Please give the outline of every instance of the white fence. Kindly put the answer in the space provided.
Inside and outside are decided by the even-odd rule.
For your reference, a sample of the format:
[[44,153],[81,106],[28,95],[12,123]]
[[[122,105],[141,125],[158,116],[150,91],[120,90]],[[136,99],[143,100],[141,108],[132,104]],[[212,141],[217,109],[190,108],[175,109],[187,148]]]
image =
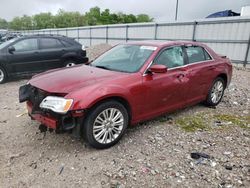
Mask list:
[[232,18],[214,19],[207,19],[188,22],[158,23],[128,24],[111,25],[99,26],[83,27],[71,28],[55,29],[35,30],[21,31],[24,35],[35,34],[56,34],[63,35],[74,38],[86,46],[97,45],[95,44],[106,43],[113,45],[124,42],[143,40],[179,40],[196,41],[205,43],[217,52],[217,53],[226,55],[236,63],[243,63],[245,64],[250,63],[250,54],[249,50],[250,44],[250,17],[230,17]]

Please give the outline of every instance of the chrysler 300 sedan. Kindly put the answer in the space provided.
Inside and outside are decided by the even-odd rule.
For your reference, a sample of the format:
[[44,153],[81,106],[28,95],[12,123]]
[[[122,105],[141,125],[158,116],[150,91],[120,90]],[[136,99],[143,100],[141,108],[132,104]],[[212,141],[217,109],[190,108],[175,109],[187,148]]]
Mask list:
[[123,135],[128,125],[132,125],[175,110],[202,102],[210,106],[215,106],[220,103],[225,89],[230,84],[232,73],[232,66],[230,60],[224,56],[218,55],[206,45],[194,42],[165,42],[153,41],[149,42],[145,41],[118,45],[109,50],[87,65],[78,66],[53,70],[35,76],[29,81],[27,85],[20,87],[19,94],[19,98],[20,102],[26,102],[30,118],[41,123],[40,128],[61,132],[69,130],[73,133],[80,135],[92,146],[96,148],[107,148],[117,143]]

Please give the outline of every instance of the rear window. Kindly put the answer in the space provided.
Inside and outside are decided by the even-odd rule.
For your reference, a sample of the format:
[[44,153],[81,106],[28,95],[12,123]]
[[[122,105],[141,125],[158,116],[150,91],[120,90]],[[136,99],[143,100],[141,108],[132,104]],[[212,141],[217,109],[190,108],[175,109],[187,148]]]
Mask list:
[[50,38],[41,38],[40,41],[40,45],[41,49],[49,49],[58,48],[62,48],[63,46],[63,45],[58,39]]
[[204,48],[197,46],[190,46],[186,47],[187,56],[188,56],[189,63],[194,63],[204,61],[211,60],[211,56],[208,54]]

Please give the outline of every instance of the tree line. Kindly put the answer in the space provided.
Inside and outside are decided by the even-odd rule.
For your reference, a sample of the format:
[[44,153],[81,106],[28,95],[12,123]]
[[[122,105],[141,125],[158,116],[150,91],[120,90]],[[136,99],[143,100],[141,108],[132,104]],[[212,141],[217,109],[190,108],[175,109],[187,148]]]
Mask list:
[[0,29],[24,30],[55,28],[77,27],[84,26],[102,25],[113,24],[131,23],[146,22],[151,22],[154,20],[149,15],[145,14],[134,15],[132,14],[125,14],[121,12],[115,13],[111,13],[109,9],[102,10],[98,7],[93,7],[87,12],[83,14],[79,12],[68,12],[61,9],[54,15],[48,12],[44,13],[37,14],[32,16],[24,15],[21,17],[17,17],[13,18],[9,23],[4,19],[0,19]]

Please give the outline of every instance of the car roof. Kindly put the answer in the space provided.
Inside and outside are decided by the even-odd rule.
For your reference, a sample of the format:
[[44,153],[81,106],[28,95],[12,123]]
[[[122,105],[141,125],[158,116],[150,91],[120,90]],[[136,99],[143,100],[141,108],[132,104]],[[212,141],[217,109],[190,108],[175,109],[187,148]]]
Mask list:
[[148,40],[144,41],[139,41],[133,42],[129,42],[126,44],[139,45],[153,46],[160,47],[176,45],[194,45],[205,46],[202,43],[190,41],[175,41],[153,40]]
[[34,38],[53,38],[62,39],[67,41],[71,43],[73,43],[77,45],[80,45],[80,43],[79,43],[75,40],[73,39],[75,38],[72,38],[61,35],[45,34],[37,34],[33,35],[25,35],[17,38],[23,39]]

